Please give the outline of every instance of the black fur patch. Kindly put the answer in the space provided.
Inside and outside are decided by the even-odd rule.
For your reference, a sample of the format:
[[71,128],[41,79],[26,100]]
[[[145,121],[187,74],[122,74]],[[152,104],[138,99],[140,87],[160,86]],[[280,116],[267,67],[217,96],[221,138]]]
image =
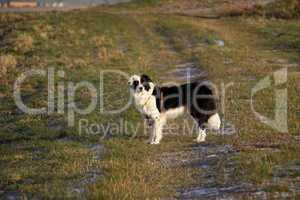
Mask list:
[[142,75],[141,76],[141,85],[142,83],[146,91],[149,91],[150,89],[150,87],[149,82],[153,82],[152,81],[149,76],[148,76],[144,74]]
[[193,82],[177,86],[165,87],[155,87],[152,95],[156,96],[156,103],[157,107],[160,112],[165,112],[170,109],[177,108],[182,106],[186,107],[188,111],[192,116],[199,124],[199,126],[207,122],[210,116],[211,116],[217,112],[216,98],[213,93],[213,91],[206,82]]
[[143,85],[146,91],[149,91],[150,90],[150,86],[148,82],[144,82],[146,83],[143,83]]
[[145,82],[152,82],[152,81],[149,76],[148,76],[144,74],[142,75],[141,76],[141,83],[143,84]]
[[133,80],[133,85],[132,86],[134,90],[136,89],[139,84],[139,81],[135,80],[134,82]]

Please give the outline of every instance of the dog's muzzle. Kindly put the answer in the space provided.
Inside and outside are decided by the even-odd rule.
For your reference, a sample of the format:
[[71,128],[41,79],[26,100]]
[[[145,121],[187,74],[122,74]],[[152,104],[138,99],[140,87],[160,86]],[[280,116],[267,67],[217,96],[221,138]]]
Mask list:
[[138,91],[141,92],[143,91],[143,87],[138,87]]

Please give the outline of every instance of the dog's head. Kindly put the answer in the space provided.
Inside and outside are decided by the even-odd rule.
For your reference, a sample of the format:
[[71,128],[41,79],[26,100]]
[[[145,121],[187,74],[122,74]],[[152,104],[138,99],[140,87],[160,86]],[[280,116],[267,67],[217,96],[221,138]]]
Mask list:
[[131,76],[128,82],[130,88],[134,93],[141,94],[152,94],[155,86],[150,77],[144,74],[140,76],[136,75]]

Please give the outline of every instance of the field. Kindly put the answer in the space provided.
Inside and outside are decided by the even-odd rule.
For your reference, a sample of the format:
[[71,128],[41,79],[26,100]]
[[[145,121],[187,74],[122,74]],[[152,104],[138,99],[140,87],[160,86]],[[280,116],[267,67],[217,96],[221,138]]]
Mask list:
[[[105,6],[64,12],[28,13],[0,13],[0,194],[0,198],[41,199],[63,198],[88,199],[158,199],[191,198],[276,199],[298,199],[300,194],[300,83],[300,24],[296,14],[282,15],[271,5],[247,8],[243,3],[230,6],[222,1],[160,1],[152,0],[111,6]],[[227,125],[234,129],[233,134],[209,134],[205,144],[195,144],[196,133],[188,134],[182,126],[170,129],[159,145],[146,145],[147,136],[141,117],[133,106],[118,114],[108,114],[104,111],[120,108],[128,101],[129,95],[126,77],[110,73],[104,70],[118,70],[130,75],[148,73],[159,85],[169,81],[176,81],[169,72],[187,63],[192,63],[200,70],[208,74],[209,78],[221,91],[222,85],[228,86],[225,94],[220,92],[220,112]],[[55,97],[49,101],[55,103],[54,111],[47,114],[28,115],[18,108],[14,98],[14,83],[22,73],[31,70],[50,70],[54,69]],[[43,75],[26,79],[21,85],[21,97],[28,107],[40,108],[49,106],[47,76]],[[272,119],[276,112],[286,112],[280,106],[275,108],[274,89],[287,89],[287,131],[281,131],[262,123],[252,111],[251,103],[257,112]],[[79,108],[85,108],[94,97],[101,98],[93,112],[85,115],[74,114],[74,126],[69,126],[70,109],[68,95],[70,82],[75,84],[86,80],[98,90],[93,94],[81,87],[72,97]],[[251,91],[262,79],[282,70],[287,70],[287,82],[257,92],[251,101]],[[185,116],[169,123],[168,128],[186,122],[190,125],[192,120]],[[84,122],[89,126],[86,130],[79,126]],[[102,72],[107,72],[105,76],[101,77]],[[56,105],[61,100],[62,104]]]

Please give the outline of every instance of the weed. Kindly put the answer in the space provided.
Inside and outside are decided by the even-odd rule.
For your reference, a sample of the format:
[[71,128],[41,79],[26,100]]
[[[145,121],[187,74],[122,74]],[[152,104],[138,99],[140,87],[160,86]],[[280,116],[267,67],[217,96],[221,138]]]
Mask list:
[[22,53],[26,53],[32,50],[34,41],[32,37],[32,36],[28,35],[30,34],[23,33],[19,35],[18,36],[15,40],[14,43],[14,50]]
[[0,58],[0,77],[4,78],[7,73],[7,72],[12,70],[16,67],[17,63],[17,61],[15,57],[16,56],[10,55],[1,55]]

